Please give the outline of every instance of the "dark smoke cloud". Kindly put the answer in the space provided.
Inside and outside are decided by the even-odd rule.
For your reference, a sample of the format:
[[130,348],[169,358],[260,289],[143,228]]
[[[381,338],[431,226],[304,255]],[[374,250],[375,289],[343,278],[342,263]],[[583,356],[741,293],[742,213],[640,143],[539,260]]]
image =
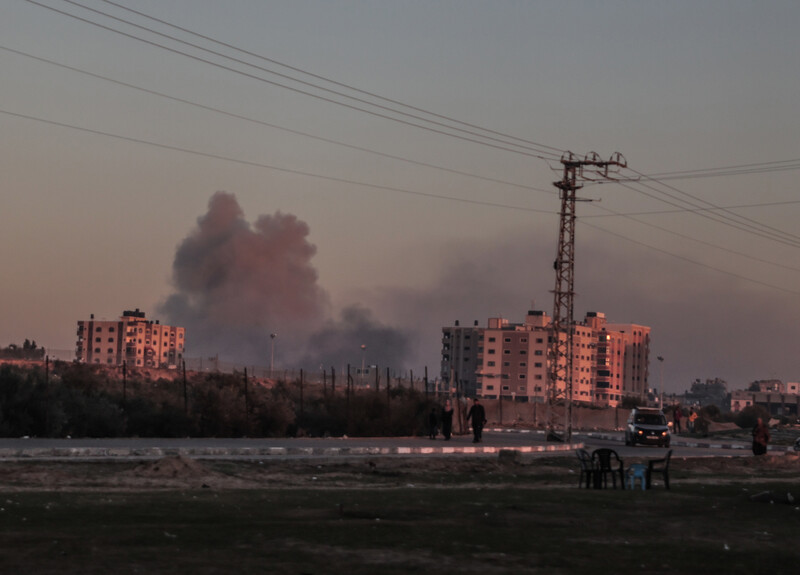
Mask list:
[[[361,359],[361,344],[369,345],[370,355],[392,363],[396,367],[402,367],[407,347],[403,334],[378,323],[366,308],[346,309],[339,321],[330,320],[329,296],[318,283],[318,275],[312,263],[317,248],[308,241],[309,227],[290,214],[261,215],[252,225],[248,223],[234,195],[218,191],[210,200],[207,213],[198,219],[197,227],[178,245],[173,264],[173,283],[176,291],[162,304],[158,312],[172,324],[187,328],[187,357],[218,355],[225,361],[267,366],[274,343],[276,365],[287,368],[328,366]],[[271,332],[278,335],[273,343],[270,338]]]
[[344,309],[339,320],[330,322],[310,338],[309,347],[315,355],[307,357],[303,363],[307,365],[317,362],[326,368],[330,366],[340,369],[344,360],[359,368],[362,359],[361,345],[367,346],[362,355],[367,365],[375,365],[379,367],[403,367],[410,353],[410,336],[400,330],[380,324],[373,318],[370,310],[361,306],[351,306]]

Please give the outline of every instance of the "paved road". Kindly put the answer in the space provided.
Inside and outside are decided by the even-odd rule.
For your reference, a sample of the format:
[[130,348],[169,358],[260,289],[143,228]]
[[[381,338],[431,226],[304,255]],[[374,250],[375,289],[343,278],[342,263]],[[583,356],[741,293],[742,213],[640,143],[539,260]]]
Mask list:
[[[279,457],[357,456],[371,455],[496,454],[503,449],[511,449],[533,454],[569,454],[578,447],[585,447],[589,450],[599,447],[613,447],[623,458],[635,456],[656,457],[666,450],[653,447],[625,447],[620,434],[612,432],[584,434],[576,433],[569,444],[546,442],[543,433],[532,431],[489,429],[484,434],[484,443],[473,444],[470,436],[454,436],[452,440],[445,442],[441,437],[433,441],[427,438],[414,437],[392,438],[255,438],[251,439],[207,438],[46,439],[30,438],[0,438],[0,458],[151,458],[177,454],[206,458],[245,457],[251,458],[272,456]],[[749,446],[741,442],[720,443],[711,441],[698,441],[674,437],[673,442],[673,455],[677,457],[702,456],[739,456],[750,455]]]

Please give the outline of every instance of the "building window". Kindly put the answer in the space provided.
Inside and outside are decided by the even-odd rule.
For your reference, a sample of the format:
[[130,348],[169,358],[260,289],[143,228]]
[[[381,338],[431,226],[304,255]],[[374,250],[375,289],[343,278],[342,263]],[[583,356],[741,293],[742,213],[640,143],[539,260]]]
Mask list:
[[494,388],[494,386],[492,385],[487,385],[486,388],[486,390],[493,390]]
[[494,355],[496,352],[496,350],[494,349],[489,349],[488,352],[489,355]]
[[509,343],[511,343],[511,339],[510,337],[506,337],[505,339],[504,337],[504,342]]
[[489,342],[491,343],[496,341],[496,338],[494,337],[489,337]]
[[526,374],[522,373],[520,374],[519,375],[519,379],[522,380],[526,379]]
[[495,362],[493,361],[488,361],[487,364],[488,367],[493,367],[495,366]]
[[543,355],[543,351],[541,350],[535,350],[534,355],[538,356],[542,356]]
[[520,355],[527,355],[527,350],[520,350]]
[[100,332],[102,332],[102,327],[96,327],[96,330],[95,331],[99,333]]
[[504,352],[505,355],[509,355],[511,354],[511,350],[509,349],[505,349]]

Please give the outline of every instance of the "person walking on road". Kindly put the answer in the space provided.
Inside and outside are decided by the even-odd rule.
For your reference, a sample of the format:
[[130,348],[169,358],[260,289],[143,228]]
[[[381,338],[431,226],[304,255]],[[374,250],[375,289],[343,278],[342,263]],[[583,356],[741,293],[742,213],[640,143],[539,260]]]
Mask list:
[[482,431],[486,421],[484,406],[480,404],[478,397],[475,397],[467,415],[467,421],[472,421],[473,435],[473,443],[477,443],[482,441]]
[[452,432],[452,425],[454,410],[451,402],[448,398],[442,411],[441,419],[442,425],[442,431],[445,440],[450,440]]
[[764,423],[762,418],[758,418],[755,426],[752,432],[753,437],[752,450],[755,455],[764,455],[767,451],[767,447],[770,437],[768,426]]
[[438,424],[438,420],[435,408],[431,408],[429,419],[429,436],[431,440],[435,440],[438,431],[437,428]]
[[679,434],[681,433],[681,427],[682,411],[679,404],[675,406],[673,413],[673,419],[676,433]]
[[698,413],[693,409],[691,408],[687,423],[688,429],[690,434],[693,434],[695,430],[695,423],[698,418]]

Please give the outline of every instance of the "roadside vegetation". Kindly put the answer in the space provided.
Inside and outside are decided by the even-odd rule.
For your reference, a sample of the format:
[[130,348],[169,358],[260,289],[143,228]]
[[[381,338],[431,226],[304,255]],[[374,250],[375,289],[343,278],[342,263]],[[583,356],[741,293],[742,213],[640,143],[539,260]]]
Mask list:
[[22,366],[7,363],[0,365],[0,437],[206,437],[343,436],[405,436],[425,433],[428,414],[433,404],[424,392],[402,388],[383,389],[379,392],[340,384],[337,388],[303,384],[302,380],[271,382],[249,378],[243,373],[171,373],[171,377],[154,378],[148,371],[120,370],[67,362],[56,362],[45,365]]

